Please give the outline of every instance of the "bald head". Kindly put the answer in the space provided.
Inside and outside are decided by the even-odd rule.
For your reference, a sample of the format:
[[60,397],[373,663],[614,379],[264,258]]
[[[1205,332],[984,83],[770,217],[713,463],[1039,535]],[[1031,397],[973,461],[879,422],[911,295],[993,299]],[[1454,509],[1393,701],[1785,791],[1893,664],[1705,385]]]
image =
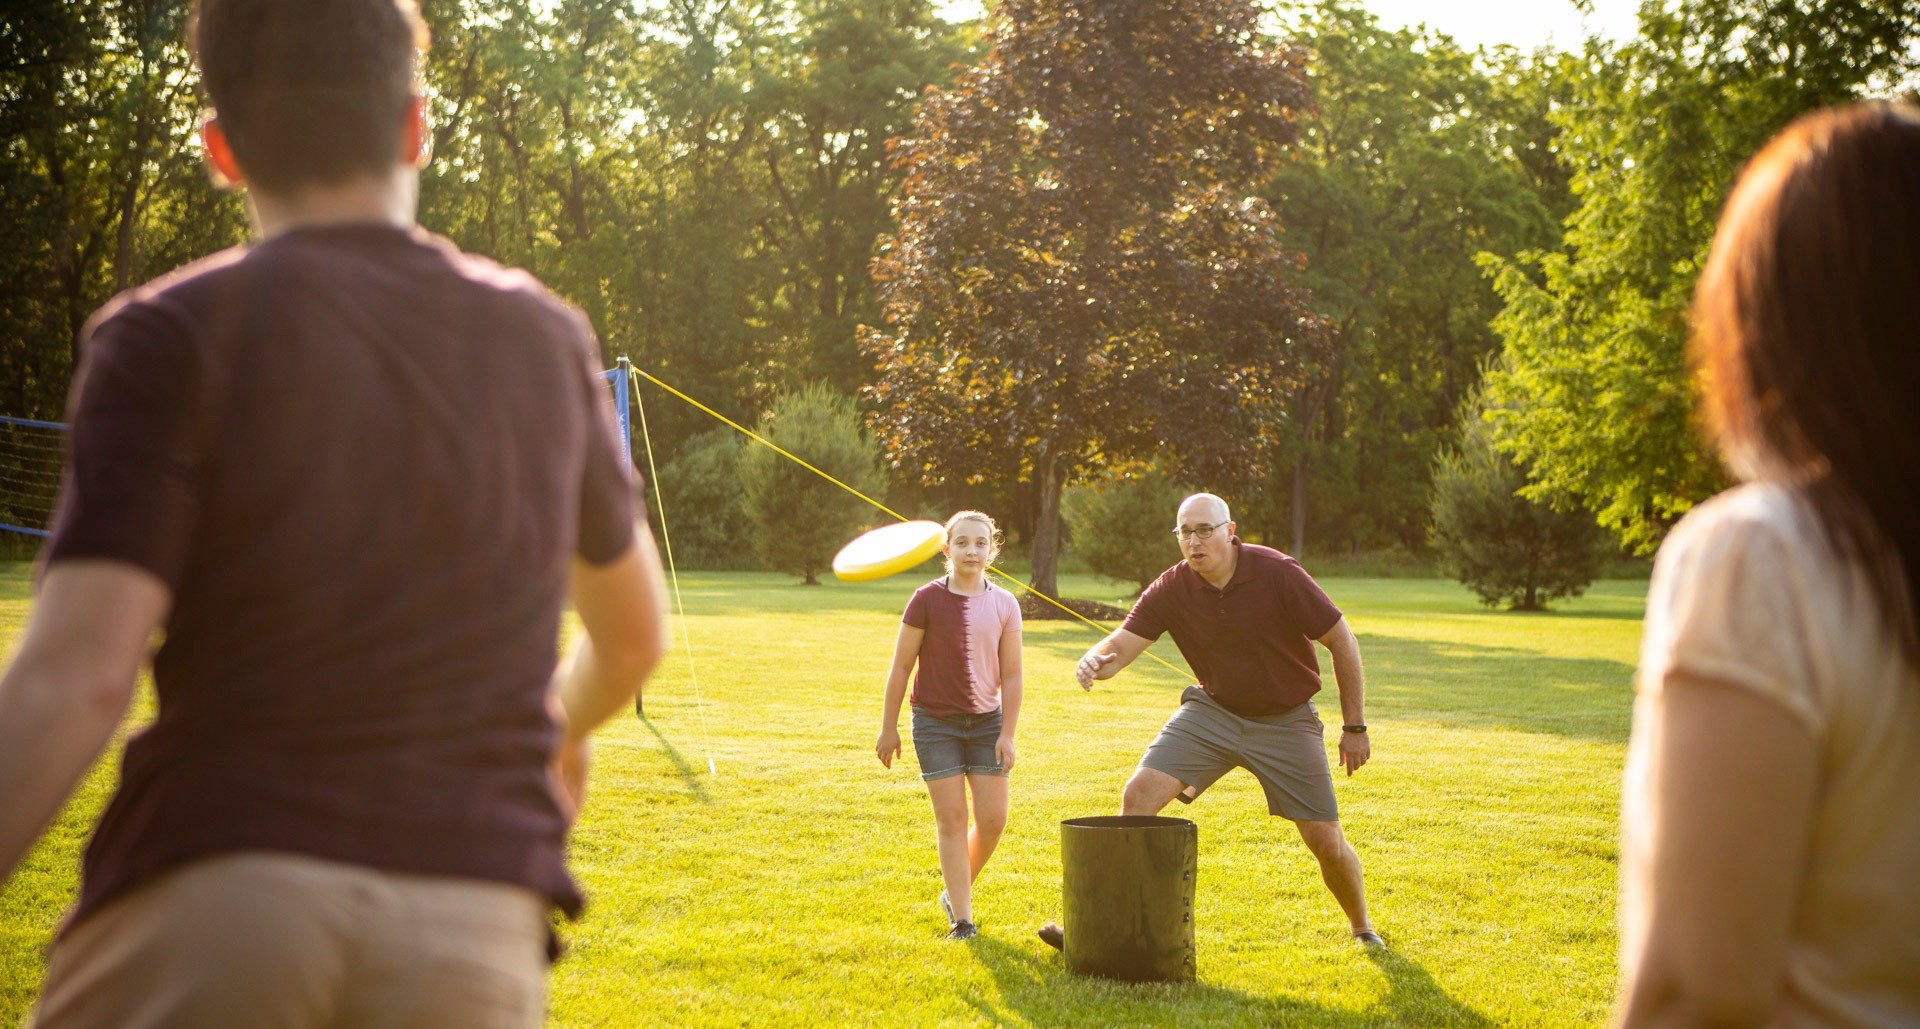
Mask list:
[[1218,524],[1232,521],[1227,503],[1221,497],[1208,493],[1196,493],[1185,498],[1179,506],[1176,517],[1176,524]]

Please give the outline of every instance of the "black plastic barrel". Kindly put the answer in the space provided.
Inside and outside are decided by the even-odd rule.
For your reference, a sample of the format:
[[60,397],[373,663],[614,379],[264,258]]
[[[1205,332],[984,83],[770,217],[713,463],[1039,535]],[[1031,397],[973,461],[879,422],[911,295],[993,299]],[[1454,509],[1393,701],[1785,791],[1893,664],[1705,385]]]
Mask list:
[[1108,816],[1069,819],[1062,822],[1064,960],[1075,973],[1138,982],[1194,980],[1196,973],[1193,914],[1197,865],[1197,825],[1185,819],[1155,816]]

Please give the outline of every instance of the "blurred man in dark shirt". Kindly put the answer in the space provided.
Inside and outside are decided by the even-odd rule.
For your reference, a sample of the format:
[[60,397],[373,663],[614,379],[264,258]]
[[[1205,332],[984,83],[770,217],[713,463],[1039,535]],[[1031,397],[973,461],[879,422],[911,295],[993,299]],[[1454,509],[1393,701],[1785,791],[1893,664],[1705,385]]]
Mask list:
[[[598,347],[585,320],[526,275],[465,254],[414,226],[418,170],[428,138],[416,76],[424,34],[411,0],[199,0],[191,36],[215,116],[204,129],[209,160],[224,178],[247,187],[260,238],[118,297],[89,322],[71,398],[68,466],[31,621],[0,690],[0,877],[11,872],[112,736],[157,628],[166,634],[152,660],[158,715],[128,742],[119,785],[86,851],[80,899],[52,950],[37,1017],[43,1025],[411,1024],[536,1026],[543,1016],[550,910],[578,911],[581,899],[564,866],[564,839],[584,786],[587,732],[631,702],[665,646],[661,572],[648,531],[635,523],[629,471],[603,394]],[[556,675],[558,623],[570,598],[586,630],[582,644]]]

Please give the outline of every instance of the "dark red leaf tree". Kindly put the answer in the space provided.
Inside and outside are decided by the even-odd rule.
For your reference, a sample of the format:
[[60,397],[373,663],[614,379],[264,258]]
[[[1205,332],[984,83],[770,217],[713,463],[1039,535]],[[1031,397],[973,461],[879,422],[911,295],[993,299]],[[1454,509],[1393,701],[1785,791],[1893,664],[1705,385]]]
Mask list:
[[898,230],[880,241],[873,267],[885,325],[862,328],[862,347],[877,365],[875,430],[898,476],[936,485],[1015,475],[1038,493],[1031,539],[1033,587],[1055,594],[1062,486],[1092,468],[1161,457],[1177,476],[1221,489],[1258,480],[1266,441],[1282,426],[1286,393],[1328,346],[1327,330],[1297,283],[1301,260],[1283,245],[1275,216],[1253,193],[1297,135],[1296,119],[1312,103],[1297,49],[1271,44],[1257,30],[1257,7],[1243,0],[1004,0],[995,10],[989,54],[948,89],[927,92],[909,137],[894,141],[893,156],[906,174],[894,205]]

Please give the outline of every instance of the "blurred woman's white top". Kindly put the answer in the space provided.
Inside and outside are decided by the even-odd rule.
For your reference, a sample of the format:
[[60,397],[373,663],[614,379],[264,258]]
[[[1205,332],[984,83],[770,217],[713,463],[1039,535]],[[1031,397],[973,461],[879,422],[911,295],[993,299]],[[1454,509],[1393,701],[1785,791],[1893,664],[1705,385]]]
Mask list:
[[[1622,967],[1631,973],[1660,929],[1651,876],[1663,819],[1686,818],[1687,812],[1662,807],[1674,799],[1661,765],[1666,724],[1666,686],[1677,678],[1729,685],[1778,706],[1812,735],[1817,761],[1814,803],[1774,1021],[1783,1024],[1920,1025],[1920,674],[1901,652],[1859,567],[1834,558],[1808,505],[1789,487],[1755,483],[1730,491],[1692,511],[1673,531],[1660,550],[1649,594],[1623,797],[1621,925]],[[1716,840],[1728,854],[1775,848],[1777,838]]]

